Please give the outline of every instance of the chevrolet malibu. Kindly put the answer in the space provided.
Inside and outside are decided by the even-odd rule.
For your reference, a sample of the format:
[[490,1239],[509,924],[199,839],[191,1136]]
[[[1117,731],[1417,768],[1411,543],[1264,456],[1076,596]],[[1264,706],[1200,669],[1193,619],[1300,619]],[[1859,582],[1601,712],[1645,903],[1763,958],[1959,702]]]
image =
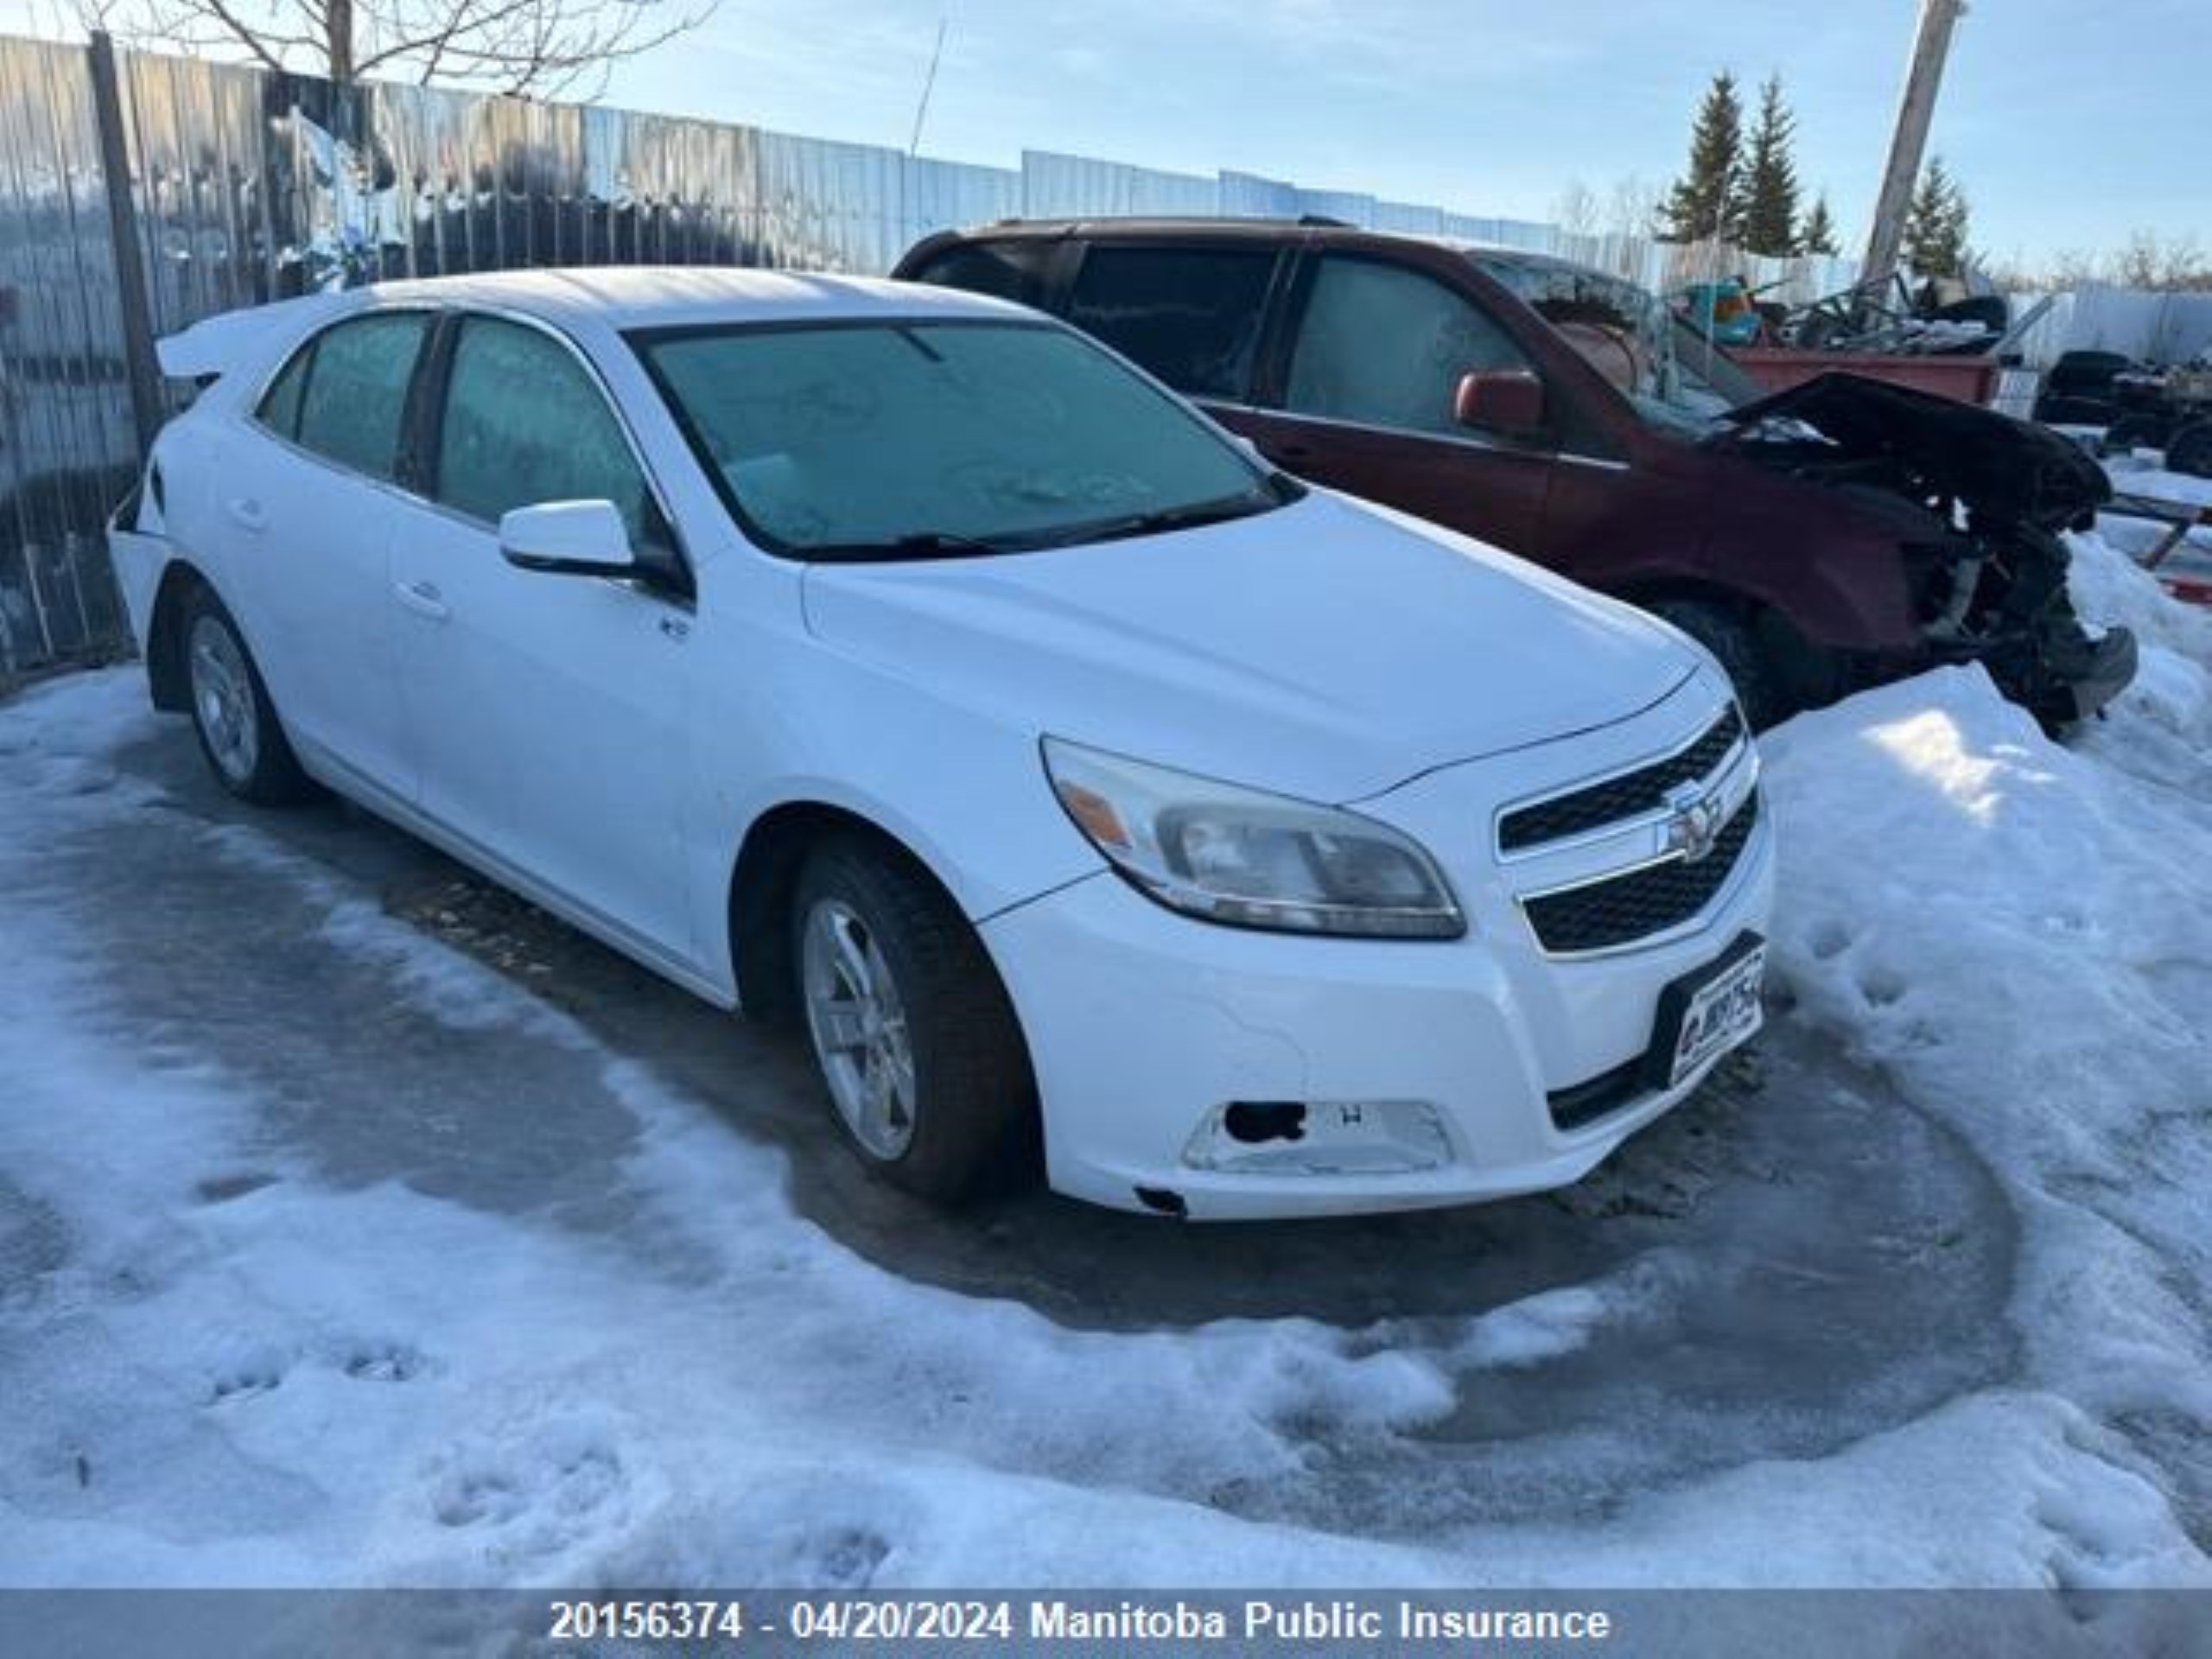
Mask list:
[[316,297],[213,319],[163,343],[165,368],[201,391],[163,433],[110,536],[158,708],[188,712],[215,777],[238,797],[273,805],[327,786],[416,833],[703,997],[804,1031],[835,1113],[868,1166],[921,1195],[960,1199],[1041,1165],[1056,1189],[1103,1204],[1202,1219],[1416,1208],[1571,1183],[1689,1090],[1758,1025],[1772,861],[1751,738],[1714,662],[1669,626],[1459,536],[1289,480],[1101,345],[1014,304],[939,289],[758,272],[603,270],[447,278]]

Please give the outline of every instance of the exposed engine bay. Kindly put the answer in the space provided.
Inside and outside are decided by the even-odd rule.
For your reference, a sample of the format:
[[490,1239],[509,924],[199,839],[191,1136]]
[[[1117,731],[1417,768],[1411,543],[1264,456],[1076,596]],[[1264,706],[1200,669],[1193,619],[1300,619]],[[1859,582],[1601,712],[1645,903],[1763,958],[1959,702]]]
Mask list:
[[2088,526],[2112,489],[2101,467],[2073,443],[2048,429],[1972,405],[1861,376],[1834,373],[1729,410],[1719,444],[1764,467],[1845,491],[1897,531],[1930,661],[1982,663],[2004,693],[2054,728],[2088,715],[2123,690],[2136,672],[2136,641],[2124,628],[2092,639],[2076,616],[2066,588],[2069,553],[2059,532]]

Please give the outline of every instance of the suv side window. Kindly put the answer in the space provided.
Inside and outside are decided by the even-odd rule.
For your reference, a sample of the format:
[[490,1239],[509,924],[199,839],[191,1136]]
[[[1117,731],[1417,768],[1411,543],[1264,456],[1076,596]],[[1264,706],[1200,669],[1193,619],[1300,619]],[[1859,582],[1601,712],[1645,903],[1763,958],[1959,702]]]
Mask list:
[[1178,391],[1191,396],[1239,402],[1248,398],[1267,295],[1278,256],[1273,249],[1127,247],[1105,245],[1088,249],[1067,309],[1068,321],[1128,357]]
[[1001,242],[962,242],[944,250],[914,273],[912,281],[952,288],[1035,307],[1044,304],[1046,265],[1059,243],[1050,240],[1028,238]]
[[[295,438],[303,447],[351,469],[388,481],[396,478],[409,389],[427,332],[429,316],[419,311],[372,315],[340,322],[323,331],[297,361],[307,364],[297,402]],[[281,382],[271,389],[271,399],[286,390]],[[283,415],[280,404],[270,412]]]
[[1284,402],[1288,410],[1341,421],[1423,433],[1463,434],[1453,416],[1457,383],[1470,372],[1531,368],[1530,362],[1503,329],[1467,299],[1423,273],[1370,259],[1327,255],[1319,261],[1298,329]]
[[613,411],[593,378],[565,346],[538,329],[495,318],[472,316],[463,321],[452,358],[437,442],[435,499],[461,513],[493,525],[510,509],[556,500],[607,499],[620,512],[634,547],[669,549],[671,542],[641,469]]

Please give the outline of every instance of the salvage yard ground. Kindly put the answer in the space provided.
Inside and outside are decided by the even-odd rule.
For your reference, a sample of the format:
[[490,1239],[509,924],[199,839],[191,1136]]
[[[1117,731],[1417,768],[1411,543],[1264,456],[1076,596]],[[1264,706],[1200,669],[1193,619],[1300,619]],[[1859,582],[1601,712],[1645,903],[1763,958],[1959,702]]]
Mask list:
[[1190,1229],[1034,1196],[966,1217],[938,1215],[868,1181],[834,1141],[803,1052],[710,1011],[354,811],[253,814],[213,788],[181,723],[152,716],[135,668],[49,683],[0,709],[0,1578],[15,1584],[1643,1584],[2212,1586],[2212,632],[2095,537],[2075,538],[2084,614],[2141,632],[2144,671],[2108,720],[2055,746],[1973,671],[1940,671],[1791,721],[1766,745],[1783,861],[1770,1028],[1754,1054],[1573,1191],[1475,1211],[1319,1224]]

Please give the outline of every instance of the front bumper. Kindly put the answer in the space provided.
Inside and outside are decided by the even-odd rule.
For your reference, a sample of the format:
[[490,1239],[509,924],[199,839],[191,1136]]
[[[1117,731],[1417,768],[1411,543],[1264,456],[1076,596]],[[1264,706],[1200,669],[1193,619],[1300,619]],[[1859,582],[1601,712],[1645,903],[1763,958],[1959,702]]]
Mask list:
[[[1650,1044],[1663,988],[1717,957],[1745,930],[1764,931],[1773,894],[1772,826],[1760,821],[1725,885],[1691,925],[1652,944],[1584,959],[1545,955],[1503,881],[1460,882],[1471,932],[1456,942],[1362,941],[1235,930],[1170,913],[1103,871],[992,918],[982,931],[1025,1027],[1043,1105],[1048,1175],[1056,1190],[1103,1205],[1221,1219],[1315,1216],[1440,1206],[1551,1189],[1578,1180],[1630,1134],[1679,1103],[1702,1081],[1702,1071],[1676,1089],[1624,1090],[1594,1116],[1554,1104],[1637,1061]],[[1375,1124],[1425,1106],[1441,1131],[1440,1154],[1426,1167],[1231,1169],[1205,1166],[1206,1129],[1231,1103],[1300,1103],[1332,1112],[1350,1105]]]
[[[1978,663],[1986,670],[2000,691],[2054,729],[2088,718],[2107,705],[2132,683],[2139,668],[2139,646],[2133,632],[2116,626],[2093,639],[2069,615],[1997,640],[1936,648],[1934,658],[1942,664]],[[1903,671],[1918,671],[1924,661],[1904,664]]]
[[2101,709],[2133,682],[2139,666],[2138,644],[2133,632],[2123,627],[2113,627],[2093,641],[2084,638],[2054,654],[2053,671],[2064,683],[2071,698],[2073,720],[2085,719]]

